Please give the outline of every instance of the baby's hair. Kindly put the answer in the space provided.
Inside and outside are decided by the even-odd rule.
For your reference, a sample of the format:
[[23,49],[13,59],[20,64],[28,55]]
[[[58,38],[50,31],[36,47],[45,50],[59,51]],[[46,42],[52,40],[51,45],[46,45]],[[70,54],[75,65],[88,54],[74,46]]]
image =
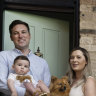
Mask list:
[[18,56],[14,59],[14,64],[15,64],[17,60],[25,60],[29,62],[29,66],[30,66],[30,62],[28,58],[26,56],[22,55]]

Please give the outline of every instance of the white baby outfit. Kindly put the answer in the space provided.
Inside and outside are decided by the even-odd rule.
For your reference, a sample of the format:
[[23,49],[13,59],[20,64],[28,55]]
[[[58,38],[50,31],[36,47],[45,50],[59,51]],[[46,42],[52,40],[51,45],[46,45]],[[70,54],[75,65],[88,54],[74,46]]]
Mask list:
[[[19,76],[17,74],[11,73],[10,73],[8,77],[8,79],[12,79],[15,83],[17,85],[21,87],[24,87],[23,82],[21,83],[18,79],[17,81],[16,76]],[[28,75],[31,77],[32,82],[34,86],[35,88],[38,83],[38,82],[35,81],[32,75]],[[27,81],[29,80],[25,80],[25,82]],[[22,75],[21,74],[21,76],[22,76]]]

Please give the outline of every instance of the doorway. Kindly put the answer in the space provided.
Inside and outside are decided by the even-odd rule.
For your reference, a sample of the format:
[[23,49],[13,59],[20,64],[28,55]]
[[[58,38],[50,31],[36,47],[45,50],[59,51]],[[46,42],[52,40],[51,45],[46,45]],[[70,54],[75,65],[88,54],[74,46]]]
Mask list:
[[29,13],[15,11],[5,10],[4,12],[3,33],[3,50],[9,50],[14,48],[13,42],[10,40],[10,36],[8,31],[9,29],[9,25],[13,20],[18,19],[22,20],[28,23],[30,27],[31,37],[30,45],[30,49],[31,49],[33,53],[36,52],[38,47],[40,48],[40,52],[43,54],[43,58],[47,61],[50,69],[51,75],[58,76],[56,77],[61,77],[65,75],[68,69],[68,65],[69,47],[69,22],[67,21],[55,18],[48,17],[44,16],[37,15]]

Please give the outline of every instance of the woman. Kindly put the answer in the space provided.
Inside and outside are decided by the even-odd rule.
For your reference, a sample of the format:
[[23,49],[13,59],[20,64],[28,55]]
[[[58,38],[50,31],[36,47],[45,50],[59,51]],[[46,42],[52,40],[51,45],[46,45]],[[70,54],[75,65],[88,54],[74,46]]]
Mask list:
[[71,53],[70,56],[69,60],[70,66],[69,77],[71,88],[69,96],[96,96],[96,88],[95,79],[91,76],[91,72],[90,61],[89,55],[86,49],[79,47],[78,48],[74,48]]

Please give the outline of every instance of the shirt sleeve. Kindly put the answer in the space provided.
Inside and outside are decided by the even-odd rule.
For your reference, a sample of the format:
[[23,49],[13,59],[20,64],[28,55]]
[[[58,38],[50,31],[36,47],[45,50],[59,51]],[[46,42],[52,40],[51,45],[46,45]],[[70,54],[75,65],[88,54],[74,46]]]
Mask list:
[[45,65],[44,76],[44,80],[45,84],[49,87],[51,79],[51,77],[49,67],[46,61],[45,60]]
[[10,95],[10,92],[7,86],[7,82],[8,68],[7,63],[5,59],[5,56],[4,55],[0,53],[0,92],[3,92],[5,94]]
[[14,75],[16,74],[10,73],[8,77],[8,79],[11,79],[15,81],[16,76]]
[[[1,92],[9,96],[11,96],[11,93],[7,85],[7,81],[8,75],[9,74],[8,69],[7,58],[5,54],[3,52],[3,55],[1,51],[0,53],[0,92]],[[26,89],[24,88],[20,88],[22,87],[15,86],[16,90],[18,94],[18,96],[24,96],[25,92]]]

